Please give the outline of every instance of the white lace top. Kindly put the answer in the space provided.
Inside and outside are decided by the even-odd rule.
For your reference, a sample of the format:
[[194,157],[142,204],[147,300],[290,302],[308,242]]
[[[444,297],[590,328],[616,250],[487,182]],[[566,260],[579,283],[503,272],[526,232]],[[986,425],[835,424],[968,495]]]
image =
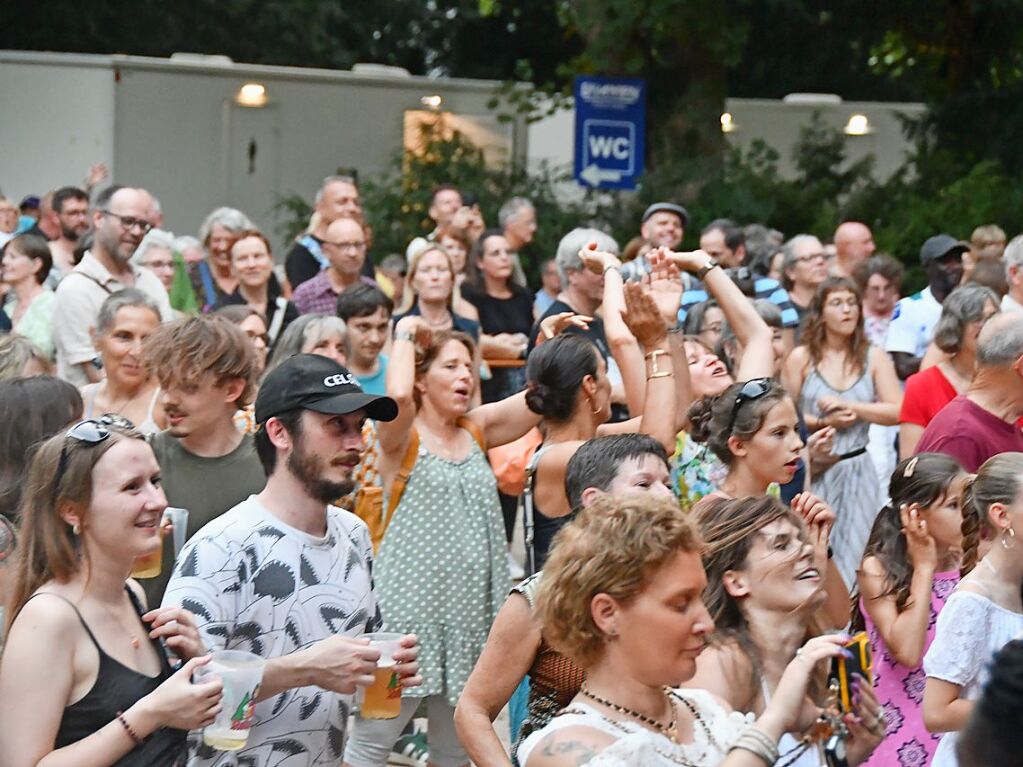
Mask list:
[[[937,620],[934,640],[922,661],[925,675],[963,687],[959,698],[972,700],[978,698],[987,677],[987,666],[993,654],[1023,630],[1023,615],[1001,607],[982,595],[958,589],[948,599]],[[943,735],[931,763],[933,767],[955,767],[957,761],[954,752],[956,733],[952,732]]]
[[727,711],[707,691],[686,689],[674,691],[694,706],[706,727],[697,722],[693,724],[694,739],[692,743],[676,744],[663,735],[648,729],[636,722],[625,720],[611,720],[591,706],[575,701],[568,707],[571,712],[558,715],[544,728],[530,735],[520,746],[518,752],[519,763],[527,767],[530,753],[545,737],[558,730],[575,726],[584,726],[615,737],[617,741],[601,751],[586,764],[590,767],[674,767],[678,765],[697,765],[701,767],[713,767],[723,761],[730,747],[745,728],[754,721],[753,715]]

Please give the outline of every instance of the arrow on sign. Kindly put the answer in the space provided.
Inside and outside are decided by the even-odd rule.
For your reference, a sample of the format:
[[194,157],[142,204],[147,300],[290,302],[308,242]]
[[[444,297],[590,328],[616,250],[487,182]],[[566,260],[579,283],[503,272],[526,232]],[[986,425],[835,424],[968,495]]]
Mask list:
[[621,172],[614,170],[605,170],[600,168],[595,164],[590,164],[580,173],[580,177],[592,187],[598,186],[602,181],[609,182],[619,182],[621,179]]

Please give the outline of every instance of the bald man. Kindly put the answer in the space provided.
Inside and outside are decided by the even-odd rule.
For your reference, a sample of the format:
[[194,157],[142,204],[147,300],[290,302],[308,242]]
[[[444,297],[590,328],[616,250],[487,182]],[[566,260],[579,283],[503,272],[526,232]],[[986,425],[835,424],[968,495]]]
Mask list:
[[874,254],[876,248],[871,230],[861,222],[849,221],[839,225],[833,236],[833,240],[836,250],[836,257],[831,269],[833,275],[853,278],[856,269]]

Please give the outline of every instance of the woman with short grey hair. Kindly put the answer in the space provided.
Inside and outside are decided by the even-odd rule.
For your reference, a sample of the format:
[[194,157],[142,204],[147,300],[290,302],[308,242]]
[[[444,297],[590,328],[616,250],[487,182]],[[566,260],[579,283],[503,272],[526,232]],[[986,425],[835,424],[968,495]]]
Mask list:
[[933,418],[944,406],[958,395],[965,394],[975,375],[977,337],[987,320],[1000,311],[998,295],[989,288],[974,284],[968,284],[954,290],[943,303],[942,313],[934,331],[934,343],[947,356],[938,364],[920,371],[907,379],[903,401],[899,416],[899,442],[900,460],[913,455],[925,428]]
[[174,238],[173,234],[161,229],[152,229],[145,236],[131,258],[133,264],[147,268],[155,274],[169,294],[173,285],[175,273],[175,267],[173,254]]
[[257,229],[256,225],[241,211],[231,207],[221,207],[212,211],[200,226],[199,237],[206,252],[206,259],[188,266],[189,277],[203,313],[209,312],[225,296],[237,290],[238,282],[231,269],[231,248],[237,236],[243,232]]

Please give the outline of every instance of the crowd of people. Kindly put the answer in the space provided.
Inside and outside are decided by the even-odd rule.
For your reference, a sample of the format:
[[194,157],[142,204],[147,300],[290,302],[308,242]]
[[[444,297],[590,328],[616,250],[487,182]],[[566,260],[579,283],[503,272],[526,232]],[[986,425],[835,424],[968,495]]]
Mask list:
[[[716,218],[685,246],[691,216],[673,200],[650,205],[626,246],[587,222],[564,234],[554,254],[533,253],[537,211],[528,199],[510,198],[492,221],[454,184],[434,190],[426,230],[401,254],[376,254],[355,178],[330,175],[316,193],[311,221],[282,257],[247,213],[226,206],[212,210],[193,237],[169,233],[153,191],[105,182],[101,166],[83,187],[67,186],[1,209],[0,299],[0,765],[297,766],[469,765],[538,767],[663,765],[936,766],[1014,765],[1023,646],[1023,239],[984,224],[966,242],[938,232],[918,252],[926,287],[902,296],[903,263],[877,250],[866,223],[840,222],[830,240]],[[201,671],[220,650],[245,650],[265,660],[248,740],[239,751],[217,750],[201,734],[222,710],[223,680]],[[394,658],[402,705],[393,719],[365,715],[355,694],[372,683],[381,651],[363,636],[381,630],[402,636]],[[131,577],[140,559],[163,558],[157,572]],[[494,723],[507,709],[511,733]]]

